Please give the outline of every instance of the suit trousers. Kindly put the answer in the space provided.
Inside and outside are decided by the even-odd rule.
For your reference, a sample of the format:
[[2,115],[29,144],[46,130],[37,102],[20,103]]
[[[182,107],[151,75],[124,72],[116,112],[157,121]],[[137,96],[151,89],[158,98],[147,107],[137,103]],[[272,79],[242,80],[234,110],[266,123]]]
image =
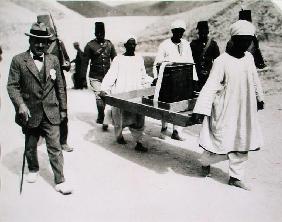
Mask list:
[[46,141],[47,150],[52,170],[54,174],[54,180],[56,184],[61,183],[65,181],[63,171],[63,164],[64,162],[62,150],[60,143],[60,134],[59,125],[52,125],[49,121],[45,115],[44,115],[42,120],[39,126],[34,128],[27,128],[23,129],[25,136],[25,155],[27,160],[28,166],[30,172],[35,172],[39,171],[39,166],[37,152],[37,143],[40,136],[44,137]]
[[203,166],[206,166],[217,163],[222,161],[229,160],[229,176],[242,180],[244,176],[244,173],[246,165],[248,158],[248,152],[231,152],[227,154],[217,154],[204,150],[199,160]]

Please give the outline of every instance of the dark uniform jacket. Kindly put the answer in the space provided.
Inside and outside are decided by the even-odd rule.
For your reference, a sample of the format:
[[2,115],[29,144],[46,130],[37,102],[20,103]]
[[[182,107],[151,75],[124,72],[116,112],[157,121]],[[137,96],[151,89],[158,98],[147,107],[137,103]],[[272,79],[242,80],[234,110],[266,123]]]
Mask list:
[[213,62],[220,54],[219,48],[217,44],[214,40],[211,39],[210,44],[205,52],[204,51],[206,44],[202,44],[204,43],[198,39],[192,41],[190,44],[194,61],[195,63],[196,69],[201,87],[204,85],[208,77],[213,64]]
[[[11,63],[7,86],[8,93],[16,110],[16,123],[25,127],[31,128],[39,126],[44,114],[45,114],[51,124],[55,125],[60,124],[60,111],[65,111],[67,108],[63,81],[58,60],[56,56],[49,54],[45,55],[42,69],[39,72],[31,56],[29,51],[17,55],[13,58]],[[28,108],[31,115],[27,123],[23,123],[19,117],[18,112],[20,105],[24,103]],[[56,73],[51,77],[50,73]]]
[[116,55],[116,52],[113,44],[109,40],[105,40],[105,42],[100,44],[94,39],[87,43],[84,50],[84,57],[82,63],[81,70],[81,74],[82,76],[86,76],[89,60],[91,60],[90,64],[90,68],[89,77],[92,78],[102,81],[105,75],[109,69],[110,67],[111,62]]

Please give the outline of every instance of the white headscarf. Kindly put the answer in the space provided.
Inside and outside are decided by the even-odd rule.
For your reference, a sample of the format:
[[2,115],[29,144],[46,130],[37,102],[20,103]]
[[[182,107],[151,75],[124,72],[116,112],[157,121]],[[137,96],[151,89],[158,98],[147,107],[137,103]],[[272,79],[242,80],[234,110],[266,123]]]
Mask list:
[[130,39],[134,39],[137,44],[137,37],[132,34],[128,34],[126,35],[122,38],[122,39],[120,43],[123,44],[128,43],[126,42]]
[[184,28],[182,29],[186,30],[186,25],[184,21],[182,20],[175,20],[171,25],[171,30],[177,28]]
[[238,35],[247,35],[254,36],[255,32],[255,28],[253,24],[245,20],[238,20],[237,22],[233,23],[230,27],[230,32],[231,36]]

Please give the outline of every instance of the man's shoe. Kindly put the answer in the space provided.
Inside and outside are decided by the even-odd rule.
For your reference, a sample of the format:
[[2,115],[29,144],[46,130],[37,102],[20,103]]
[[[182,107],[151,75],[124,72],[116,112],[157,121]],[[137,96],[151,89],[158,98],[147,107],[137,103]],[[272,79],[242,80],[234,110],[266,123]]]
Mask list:
[[163,132],[167,131],[167,127],[162,127],[161,130],[161,132]]
[[62,149],[63,150],[67,152],[72,152],[73,150],[74,149],[67,144],[63,144],[61,145]]
[[205,177],[209,177],[210,175],[210,166],[202,166],[202,176]]
[[98,116],[96,122],[98,124],[103,124],[104,120],[104,113],[100,112],[98,112]]
[[103,119],[101,118],[97,118],[96,123],[99,124],[103,124]]
[[102,129],[104,131],[108,131],[108,124],[103,124]]
[[230,177],[228,184],[232,186],[238,187],[249,191],[251,190],[250,187],[249,187],[246,185],[240,180],[236,178],[232,177]]
[[119,137],[118,136],[117,141],[119,144],[124,144],[122,145],[126,144],[127,144],[127,143],[122,135],[121,137]]
[[63,195],[67,195],[72,194],[73,190],[66,182],[62,182],[64,183],[57,184],[55,187],[55,190],[58,192],[62,193]]
[[148,148],[145,147],[139,142],[138,141],[135,147],[135,150],[139,152],[148,152]]
[[26,178],[26,181],[29,183],[35,183],[37,180],[38,176],[38,172],[29,172]]
[[172,139],[176,140],[183,141],[183,138],[180,137],[177,130],[173,130],[173,132],[171,138]]
[[165,140],[166,137],[165,134],[167,130],[167,127],[162,127],[161,130],[159,137],[160,139]]

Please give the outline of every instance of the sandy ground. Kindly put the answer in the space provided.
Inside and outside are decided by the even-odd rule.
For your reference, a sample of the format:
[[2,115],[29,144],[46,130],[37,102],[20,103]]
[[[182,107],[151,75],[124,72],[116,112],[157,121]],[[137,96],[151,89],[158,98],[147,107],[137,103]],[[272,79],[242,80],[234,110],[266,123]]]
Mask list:
[[252,191],[246,191],[227,185],[228,177],[228,167],[226,162],[215,165],[212,169],[212,178],[201,178],[200,173],[200,165],[197,159],[202,150],[197,146],[197,137],[200,126],[183,128],[182,132],[187,141],[181,142],[174,142],[169,137],[164,141],[157,139],[161,123],[152,119],[146,118],[145,143],[150,152],[143,154],[136,153],[129,131],[125,131],[125,138],[130,142],[124,146],[115,143],[112,128],[106,133],[102,132],[101,127],[95,123],[96,115],[94,96],[89,90],[80,91],[68,90],[70,128],[69,143],[76,149],[71,153],[64,153],[66,178],[73,186],[75,190],[74,195],[64,196],[56,192],[53,187],[53,179],[44,144],[39,147],[40,177],[36,184],[24,183],[22,195],[19,195],[19,185],[24,139],[20,134],[20,130],[13,122],[13,113],[10,106],[3,101],[3,110],[10,111],[1,117],[1,139],[2,143],[1,176],[0,221],[4,222],[23,221],[154,221],[281,221],[281,192],[282,178],[281,173],[282,143],[280,133],[282,126],[281,106],[277,106],[277,101],[281,101],[281,95],[266,97],[267,108],[261,113],[261,120],[265,141],[265,145],[262,151],[250,154],[246,176],[246,180],[252,187]]
[[[19,53],[18,48],[4,52],[4,60],[0,63],[1,83],[1,130],[0,134],[1,148],[1,160],[0,164],[1,180],[0,205],[0,222],[13,222],[24,221],[28,222],[43,221],[65,222],[92,221],[106,222],[111,221],[140,221],[144,222],[169,221],[185,222],[189,221],[206,222],[243,221],[241,222],[264,221],[278,222],[282,220],[281,206],[282,202],[282,152],[281,148],[282,140],[281,134],[282,128],[282,95],[278,93],[266,96],[266,109],[260,112],[260,117],[265,143],[262,151],[250,153],[248,165],[246,172],[246,182],[252,187],[252,191],[246,191],[227,185],[228,177],[228,167],[227,162],[219,163],[212,168],[212,177],[203,179],[200,175],[201,168],[198,159],[201,152],[197,142],[200,129],[200,125],[184,128],[181,131],[186,140],[182,142],[176,142],[167,137],[165,141],[158,139],[161,122],[146,118],[145,145],[149,148],[149,152],[145,154],[136,153],[133,148],[134,144],[128,130],[125,131],[125,138],[128,142],[126,146],[118,145],[114,140],[112,127],[108,132],[102,132],[101,127],[95,123],[97,114],[94,96],[90,90],[68,90],[69,105],[69,143],[75,150],[71,153],[64,153],[66,178],[74,187],[74,195],[64,196],[54,191],[53,177],[44,144],[39,147],[40,177],[36,184],[24,183],[22,195],[19,195],[20,174],[24,147],[24,138],[19,127],[14,122],[14,111],[6,91],[7,74],[12,55]],[[23,49],[27,40],[22,36],[19,40]]]

